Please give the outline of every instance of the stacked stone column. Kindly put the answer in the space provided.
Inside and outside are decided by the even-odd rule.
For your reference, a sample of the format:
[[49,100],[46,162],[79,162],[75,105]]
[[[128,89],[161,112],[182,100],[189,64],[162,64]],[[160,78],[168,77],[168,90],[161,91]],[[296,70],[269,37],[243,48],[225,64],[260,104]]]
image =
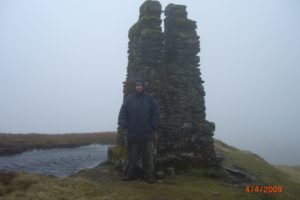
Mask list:
[[124,98],[130,94],[135,90],[134,86],[134,82],[135,78],[140,77],[144,78],[146,82],[146,91],[151,94],[156,95],[160,87],[157,84],[159,80],[159,71],[162,66],[163,62],[163,34],[161,28],[161,4],[157,1],[146,1],[141,5],[140,10],[139,20],[130,28],[129,33],[128,54],[128,58],[127,77],[124,83]]
[[[199,66],[200,59],[198,55],[200,51],[199,40],[196,30],[196,22],[187,18],[186,6],[180,5],[170,4],[165,8],[164,33],[162,33],[161,26],[161,4],[157,1],[146,1],[141,5],[139,20],[129,29],[128,58],[127,76],[124,85],[124,98],[134,91],[134,78],[139,77],[145,78],[146,84],[146,90],[156,98],[161,109],[161,118],[159,126],[156,132],[157,137],[156,144],[157,153],[156,156],[156,162],[157,168],[163,170],[172,167],[176,169],[203,166],[218,166],[219,164],[216,159],[213,142],[213,136],[215,128],[214,123],[206,121],[205,106],[205,94]],[[119,129],[119,135],[122,135],[122,130]]]
[[205,106],[205,102],[204,98],[205,94],[199,66],[200,59],[198,55],[200,50],[199,43],[199,37],[196,31],[196,22],[187,18],[186,6],[180,5],[169,4],[164,11],[166,17],[164,21],[165,28],[164,33],[164,46],[165,52],[164,61],[164,67],[168,74],[165,79],[168,85],[164,94],[166,96],[164,104],[165,106],[165,119],[162,119],[161,128],[159,131],[158,156],[158,166],[166,166],[175,165],[172,167],[183,168],[197,166],[208,166],[217,165],[212,136],[215,129],[214,123],[206,121]]

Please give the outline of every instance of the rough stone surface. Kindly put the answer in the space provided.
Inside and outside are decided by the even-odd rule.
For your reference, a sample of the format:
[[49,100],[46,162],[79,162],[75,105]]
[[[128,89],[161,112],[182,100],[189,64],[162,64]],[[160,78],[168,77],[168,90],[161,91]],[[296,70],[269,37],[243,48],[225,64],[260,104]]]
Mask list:
[[[186,6],[182,5],[169,4],[165,9],[164,30],[163,34],[161,27],[161,15],[162,9],[159,1],[145,1],[140,8],[140,13],[138,21],[129,29],[128,57],[127,76],[124,85],[124,98],[134,91],[134,79],[137,77],[143,77],[146,82],[147,92],[153,95],[156,99],[161,109],[161,118],[159,126],[156,132],[156,147],[157,151],[156,156],[156,162],[157,168],[167,171],[172,168],[176,169],[206,166],[218,166],[219,164],[214,151],[213,138],[215,128],[215,124],[206,120],[205,107],[205,94],[199,66],[200,59],[198,55],[200,50],[199,41],[199,37],[196,31],[196,22],[187,18]],[[118,131],[121,139],[124,134],[124,131],[119,128]],[[124,144],[119,138],[119,144]]]

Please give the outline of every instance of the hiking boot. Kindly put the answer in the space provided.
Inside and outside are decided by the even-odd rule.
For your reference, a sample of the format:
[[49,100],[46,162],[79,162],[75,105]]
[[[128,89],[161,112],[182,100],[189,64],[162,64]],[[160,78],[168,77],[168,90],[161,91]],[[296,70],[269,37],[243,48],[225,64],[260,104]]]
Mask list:
[[131,181],[135,180],[135,178],[130,176],[126,176],[122,178],[122,181]]

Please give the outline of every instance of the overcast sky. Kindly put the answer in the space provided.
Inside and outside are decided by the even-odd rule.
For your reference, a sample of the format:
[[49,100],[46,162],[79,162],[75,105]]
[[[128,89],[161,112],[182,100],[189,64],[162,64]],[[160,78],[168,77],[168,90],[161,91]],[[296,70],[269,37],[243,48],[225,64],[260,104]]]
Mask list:
[[[19,133],[37,132],[42,133],[89,132],[102,131],[115,131],[117,127],[117,117],[122,101],[122,82],[126,79],[128,30],[137,20],[142,0],[119,1],[79,0],[0,0],[0,132]],[[163,8],[169,3],[186,4],[189,18],[197,21],[201,50],[201,69],[206,95],[207,119],[216,123],[215,137],[229,144],[258,154],[273,164],[300,164],[300,90],[299,86],[300,64],[300,0],[206,0],[189,1],[185,0],[161,0]]]

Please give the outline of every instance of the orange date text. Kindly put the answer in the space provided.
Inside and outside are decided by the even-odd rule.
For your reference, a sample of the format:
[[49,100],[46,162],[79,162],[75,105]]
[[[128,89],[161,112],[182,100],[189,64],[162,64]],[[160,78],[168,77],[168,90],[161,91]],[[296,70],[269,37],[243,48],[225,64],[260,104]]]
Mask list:
[[282,193],[283,191],[283,187],[280,185],[256,185],[252,186],[248,185],[245,188],[245,192],[250,193]]

